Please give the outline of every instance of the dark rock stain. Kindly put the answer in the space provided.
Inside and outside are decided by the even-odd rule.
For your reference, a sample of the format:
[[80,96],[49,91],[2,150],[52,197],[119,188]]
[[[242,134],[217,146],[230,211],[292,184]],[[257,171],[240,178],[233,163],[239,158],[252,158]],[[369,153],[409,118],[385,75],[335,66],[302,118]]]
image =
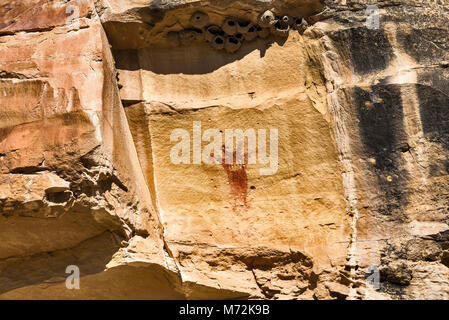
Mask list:
[[[440,143],[449,151],[449,96],[443,92],[429,86],[417,85],[417,92],[420,103],[420,113],[424,134],[430,139]],[[445,84],[449,87],[449,81]]]
[[389,64],[393,56],[393,51],[384,30],[370,30],[366,28],[353,28],[355,29],[344,30],[335,32],[329,35],[343,56],[348,56],[356,73],[361,74],[366,74],[385,69]]
[[[420,113],[423,130],[426,139],[443,147],[445,151],[443,159],[430,158],[430,176],[439,176],[449,174],[449,95],[441,90],[435,88],[431,86],[417,85],[416,88],[417,93],[420,104]],[[437,83],[449,90],[449,80],[447,80],[443,83]]]
[[359,128],[364,151],[367,158],[374,158],[375,162],[372,166],[371,172],[377,179],[379,198],[376,204],[376,210],[385,215],[389,215],[398,214],[397,218],[401,219],[403,208],[405,208],[407,203],[407,173],[403,164],[402,154],[403,146],[407,145],[407,137],[403,127],[403,117],[402,103],[399,88],[393,85],[386,86],[378,85],[372,87],[372,93],[357,87],[354,90],[354,97],[356,105],[356,111],[359,122]]
[[446,31],[438,28],[424,28],[422,29],[413,29],[405,31],[398,30],[397,38],[401,48],[410,56],[414,58],[418,64],[431,64],[436,61],[440,61],[448,58],[449,44],[448,46],[447,39],[442,35]]

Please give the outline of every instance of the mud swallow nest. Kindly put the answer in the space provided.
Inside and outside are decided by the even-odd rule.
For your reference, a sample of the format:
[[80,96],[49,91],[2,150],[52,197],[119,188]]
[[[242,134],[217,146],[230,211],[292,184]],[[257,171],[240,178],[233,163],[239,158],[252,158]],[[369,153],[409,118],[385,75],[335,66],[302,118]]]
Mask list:
[[178,32],[171,31],[167,33],[167,40],[172,47],[182,46],[188,46],[195,42],[204,42],[209,43],[215,50],[224,50],[229,53],[233,53],[237,52],[245,41],[250,42],[258,38],[265,39],[271,36],[284,38],[288,37],[290,30],[296,30],[301,34],[308,28],[308,23],[302,18],[289,17],[288,15],[280,16],[275,15],[271,10],[267,10],[259,15],[257,23],[253,23],[247,19],[229,17],[225,19],[221,26],[210,24],[210,19],[207,13],[200,11],[195,12],[190,19],[190,27]]

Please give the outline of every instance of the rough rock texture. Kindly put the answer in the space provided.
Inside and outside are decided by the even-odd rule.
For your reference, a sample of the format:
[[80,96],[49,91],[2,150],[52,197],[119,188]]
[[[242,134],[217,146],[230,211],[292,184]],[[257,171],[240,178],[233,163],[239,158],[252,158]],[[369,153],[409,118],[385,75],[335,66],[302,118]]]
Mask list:
[[[445,0],[321,1],[317,0],[227,1],[159,0],[0,0],[0,299],[112,299],[449,299],[449,3]],[[172,164],[170,132],[180,127],[192,133],[194,124],[200,122],[202,129],[279,129],[279,166],[274,175],[260,175],[261,164]],[[81,273],[80,290],[67,290],[65,283],[69,264],[78,266]],[[379,6],[380,28],[367,28],[367,7],[372,4]],[[378,270],[380,283],[376,288],[368,282],[372,270]]]

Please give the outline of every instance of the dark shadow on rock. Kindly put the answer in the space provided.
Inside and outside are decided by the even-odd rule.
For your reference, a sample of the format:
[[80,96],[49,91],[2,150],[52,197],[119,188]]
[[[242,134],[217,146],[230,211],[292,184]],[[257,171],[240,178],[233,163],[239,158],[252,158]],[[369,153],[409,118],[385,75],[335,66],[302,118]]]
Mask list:
[[105,232],[95,237],[84,241],[75,247],[49,252],[43,252],[28,256],[24,256],[4,259],[0,262],[0,294],[22,287],[40,284],[43,285],[58,282],[65,282],[66,278],[71,274],[65,274],[67,266],[74,265],[78,267],[80,271],[80,276],[84,276],[101,272],[105,270],[105,266],[119,249],[120,245],[117,240],[119,236],[109,231]]
[[153,72],[156,74],[184,74],[197,75],[210,73],[215,71],[226,65],[242,59],[249,54],[257,50],[260,52],[260,57],[264,57],[268,49],[276,42],[280,47],[284,45],[287,39],[275,38],[271,37],[267,39],[260,39],[250,42],[244,42],[239,50],[234,53],[228,53],[224,50],[215,50],[206,43],[195,43],[189,46],[183,46],[172,48],[150,47],[138,50],[118,50],[114,51],[114,55],[117,69],[124,70],[135,71],[141,69]]

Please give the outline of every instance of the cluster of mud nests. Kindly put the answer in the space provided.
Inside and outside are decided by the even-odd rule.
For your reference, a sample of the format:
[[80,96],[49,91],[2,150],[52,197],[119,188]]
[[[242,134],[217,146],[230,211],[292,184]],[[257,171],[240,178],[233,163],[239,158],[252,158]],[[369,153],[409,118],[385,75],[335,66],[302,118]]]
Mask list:
[[200,11],[195,12],[190,19],[191,28],[185,29],[179,32],[167,32],[167,39],[172,46],[189,45],[196,41],[204,41],[208,43],[217,50],[224,50],[229,53],[233,53],[239,50],[244,41],[251,41],[257,38],[265,39],[271,35],[284,38],[288,37],[290,30],[293,29],[303,33],[308,25],[304,19],[287,16],[276,16],[272,11],[268,10],[259,16],[258,23],[255,24],[247,20],[231,18],[227,18],[221,26],[208,24],[210,23],[208,14]]

